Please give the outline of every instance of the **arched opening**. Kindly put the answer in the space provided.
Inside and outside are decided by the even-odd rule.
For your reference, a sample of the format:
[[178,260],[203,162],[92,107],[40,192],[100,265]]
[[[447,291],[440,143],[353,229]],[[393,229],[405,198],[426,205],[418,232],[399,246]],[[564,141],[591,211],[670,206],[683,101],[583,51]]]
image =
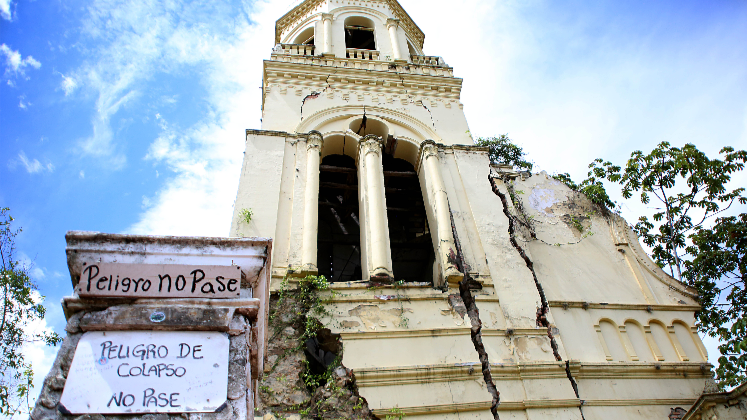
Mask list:
[[357,167],[354,159],[350,156],[334,154],[323,158],[320,165],[319,192],[319,222],[317,244],[317,266],[320,274],[333,282],[353,281],[362,279],[361,264],[359,212]]
[[626,321],[625,326],[626,332],[635,351],[639,361],[644,362],[654,362],[655,359],[646,339],[643,330],[640,325],[632,321]]
[[690,361],[704,361],[698,348],[698,345],[695,341],[696,339],[689,327],[685,324],[676,320],[673,324],[676,336],[686,355]]
[[314,45],[315,30],[314,26],[310,26],[301,32],[295,39],[293,43],[296,44],[310,45]]
[[353,49],[376,50],[374,30],[374,23],[369,19],[358,16],[346,18],[344,23],[345,29],[345,43],[347,49]]
[[623,346],[618,328],[615,324],[608,320],[602,320],[599,324],[602,334],[609,352],[613,360],[618,361],[628,361],[628,356]]
[[407,43],[409,52],[411,58],[415,56],[419,55],[417,51],[410,41],[408,39]]
[[403,280],[409,282],[432,282],[435,257],[425,207],[423,196],[418,176],[412,164],[405,160],[394,157],[397,141],[390,137],[385,146],[383,157],[383,169],[393,273],[395,280]]
[[349,125],[350,130],[362,137],[371,134],[375,135],[384,139],[388,139],[389,130],[388,126],[383,122],[376,119],[369,118],[364,115],[363,117],[353,120]]
[[676,351],[669,337],[666,327],[660,323],[651,321],[650,324],[650,330],[655,342],[659,348],[663,356],[665,361],[679,361]]

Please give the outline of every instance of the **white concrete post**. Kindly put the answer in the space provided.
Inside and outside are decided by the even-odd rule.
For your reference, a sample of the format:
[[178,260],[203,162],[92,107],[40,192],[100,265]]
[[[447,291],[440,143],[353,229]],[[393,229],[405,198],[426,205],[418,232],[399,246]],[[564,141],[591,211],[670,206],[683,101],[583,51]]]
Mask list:
[[332,52],[332,26],[333,14],[327,13],[323,13],[322,18],[324,31],[323,36],[323,55],[334,55]]
[[388,29],[394,57],[395,60],[403,60],[402,54],[400,49],[398,33],[397,32],[399,21],[398,19],[387,19],[386,25]]
[[306,180],[304,198],[303,238],[302,247],[302,271],[305,275],[318,273],[317,260],[318,211],[320,160],[323,137],[318,131],[313,131],[308,134],[307,144]]
[[456,258],[457,251],[453,235],[448,198],[440,167],[440,162],[437,145],[431,140],[427,140],[421,144],[421,165],[425,171],[425,178],[431,186],[436,224],[436,232],[438,236],[438,248],[436,252],[440,259],[442,270],[442,277],[452,285],[462,280],[464,276],[458,269],[454,262]]
[[389,279],[393,277],[392,266],[390,268],[388,227],[383,180],[383,169],[381,157],[383,142],[380,137],[373,135],[367,135],[361,139],[359,155],[364,160],[366,173],[365,182],[366,197],[371,249],[371,265],[373,269],[369,271],[371,277]]

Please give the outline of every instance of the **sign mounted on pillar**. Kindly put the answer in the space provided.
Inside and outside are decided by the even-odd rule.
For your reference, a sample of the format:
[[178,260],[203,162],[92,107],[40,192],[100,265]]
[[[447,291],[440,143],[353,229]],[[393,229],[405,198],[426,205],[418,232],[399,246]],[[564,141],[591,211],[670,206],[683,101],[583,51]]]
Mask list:
[[84,264],[76,291],[80,297],[181,298],[236,298],[240,297],[241,271],[240,266],[225,266],[157,264],[95,263],[93,264]]
[[59,410],[66,414],[86,414],[91,413],[110,414],[216,412],[227,402],[229,339],[226,334],[217,332],[191,332],[132,331],[128,332],[89,332],[84,334],[79,341],[60,401]]

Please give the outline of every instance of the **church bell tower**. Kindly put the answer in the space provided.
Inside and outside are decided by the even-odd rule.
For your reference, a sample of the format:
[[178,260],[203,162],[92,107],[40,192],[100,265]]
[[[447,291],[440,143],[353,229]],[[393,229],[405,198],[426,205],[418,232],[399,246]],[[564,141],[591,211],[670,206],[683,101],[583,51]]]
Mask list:
[[[272,56],[263,62],[262,129],[246,131],[246,148],[229,236],[271,238],[271,290],[279,296],[310,275],[326,277],[334,293],[327,292],[319,322],[344,345],[344,350],[319,350],[283,316],[270,318],[268,357],[258,388],[258,412],[294,414],[312,398],[304,383],[292,388],[304,362],[337,360],[355,374],[355,386],[367,407],[381,419],[400,412],[416,419],[520,419],[525,420],[662,419],[693,405],[711,376],[706,350],[697,334],[695,314],[699,308],[694,290],[663,272],[645,253],[633,231],[622,218],[544,173],[519,172],[508,165],[491,165],[488,149],[473,144],[460,99],[462,82],[441,57],[423,55],[424,34],[396,0],[305,0],[277,21]],[[284,343],[296,339],[296,358]],[[312,349],[305,361],[299,348]],[[281,311],[277,298],[270,307]]]
[[[231,235],[261,235],[275,238],[274,263],[278,277],[290,269],[296,274],[322,274],[335,281],[373,279],[384,282],[400,280],[432,282],[441,285],[462,279],[450,256],[456,254],[447,198],[443,187],[438,144],[472,144],[460,97],[462,82],[441,57],[422,55],[424,34],[396,0],[357,1],[353,0],[304,1],[276,22],[275,46],[263,69],[262,135],[249,131],[247,143],[262,151],[252,160],[252,147],[248,147]],[[238,213],[251,207],[257,222],[241,225]],[[289,139],[281,151],[275,140],[266,137],[269,131]],[[269,203],[279,194],[281,203]]]

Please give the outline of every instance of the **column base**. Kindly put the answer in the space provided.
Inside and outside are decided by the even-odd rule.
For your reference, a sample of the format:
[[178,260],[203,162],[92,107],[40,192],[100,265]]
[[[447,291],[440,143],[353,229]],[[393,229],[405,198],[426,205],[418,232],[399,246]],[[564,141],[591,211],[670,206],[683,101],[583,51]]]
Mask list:
[[298,273],[300,277],[305,277],[311,275],[315,276],[318,275],[318,268],[316,265],[312,264],[305,264],[296,272]]
[[382,267],[376,269],[372,272],[370,277],[370,281],[377,283],[390,284],[394,281],[392,273],[387,269]]
[[464,274],[458,271],[457,267],[452,266],[443,271],[443,276],[447,283],[452,286],[455,286],[464,279]]

